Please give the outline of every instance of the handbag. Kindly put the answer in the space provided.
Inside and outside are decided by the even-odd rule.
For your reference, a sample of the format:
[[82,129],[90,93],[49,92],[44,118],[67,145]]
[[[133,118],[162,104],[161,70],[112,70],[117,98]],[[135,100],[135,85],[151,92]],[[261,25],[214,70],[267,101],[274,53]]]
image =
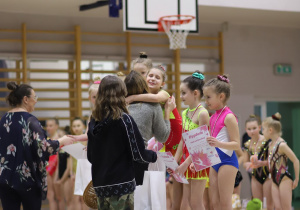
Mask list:
[[91,180],[90,183],[89,183],[84,191],[83,196],[83,200],[86,205],[90,208],[92,209],[96,209],[98,208],[97,203],[97,196],[93,187],[93,184]]
[[86,159],[78,159],[77,162],[76,174],[75,181],[74,194],[77,195],[83,195],[85,189],[92,179],[91,172],[91,163]]
[[165,172],[159,171],[145,171],[144,176],[143,185],[139,186],[137,186],[135,191],[134,194],[134,209],[141,210],[166,210],[166,193],[165,176]]

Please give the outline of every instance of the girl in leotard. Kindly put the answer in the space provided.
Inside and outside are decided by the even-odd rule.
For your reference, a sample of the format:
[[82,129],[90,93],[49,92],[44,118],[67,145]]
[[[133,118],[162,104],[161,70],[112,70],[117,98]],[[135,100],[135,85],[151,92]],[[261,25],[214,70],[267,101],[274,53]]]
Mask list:
[[[48,166],[46,167],[47,173],[48,190],[47,194],[47,198],[49,202],[49,208],[50,210],[54,210],[58,209],[58,204],[56,200],[58,198],[55,192],[54,187],[54,183],[57,177],[56,177],[58,158],[57,154],[49,157]],[[49,139],[57,139],[61,137],[63,136],[58,132],[59,127],[59,123],[58,119],[54,118],[51,118],[46,120],[46,128]]]
[[[89,96],[88,98],[90,102],[91,110],[93,110],[95,105],[96,98],[99,86],[101,82],[101,81],[100,77],[95,77],[94,80],[93,84],[90,86],[88,92]],[[78,122],[77,125],[79,125],[80,129],[76,129],[76,126],[73,128],[79,131],[72,132],[76,135],[69,135],[73,137],[75,141],[87,141],[88,139],[87,134],[88,130],[88,126],[87,129],[86,128],[85,133],[81,133],[83,132],[82,127],[82,123]],[[73,167],[74,172],[76,172],[75,164],[73,164],[71,163],[75,161],[78,162],[73,158],[69,158],[68,161],[68,165],[67,163],[68,170],[66,170],[66,173],[69,173],[71,167]],[[82,209],[88,209],[88,208],[83,201],[83,199],[81,195],[79,200],[82,207]],[[71,196],[73,196],[74,192],[74,190],[71,190],[72,192]],[[71,205],[72,207],[72,203],[68,202],[67,204]],[[87,125],[88,124],[90,120],[90,118],[89,117]],[[87,144],[86,142],[82,144]],[[66,175],[65,173],[64,176]],[[71,200],[73,199],[68,199]]]
[[[264,120],[262,125],[263,129],[263,134],[266,139],[271,139],[272,141],[269,147],[269,152],[268,163],[273,183],[272,184],[272,195],[273,201],[275,205],[275,209],[291,209],[292,199],[292,190],[296,188],[298,184],[299,178],[299,161],[293,151],[289,147],[284,139],[281,138],[281,124],[280,122],[281,116],[278,112],[270,117]],[[294,182],[291,175],[288,171],[287,164],[288,158],[292,161],[295,173],[295,177]],[[264,161],[256,160],[258,161],[254,161],[254,166],[259,167],[266,165]]]
[[222,162],[210,168],[210,173],[209,177],[210,185],[210,192],[212,204],[214,209],[232,209],[232,195],[235,179],[238,169],[238,161],[234,150],[240,149],[238,123],[236,118],[232,111],[226,105],[230,95],[230,86],[229,79],[224,74],[223,76],[219,75],[218,77],[210,80],[205,84],[203,89],[206,105],[211,110],[216,110],[215,114],[212,115],[210,119],[210,130],[211,136],[207,138],[207,142],[212,146],[216,147],[218,154]]
[[[175,157],[175,161],[180,162],[180,166],[175,170],[180,174],[184,174],[188,180],[189,184],[183,184],[183,194],[182,201],[180,209],[186,209],[191,208],[192,210],[199,209],[205,209],[204,201],[203,200],[205,188],[208,181],[209,173],[209,168],[199,171],[195,173],[192,173],[189,166],[192,162],[191,158],[187,149],[186,145],[183,140],[181,140],[177,151]],[[188,108],[182,112],[183,126],[183,132],[189,131],[203,125],[209,125],[209,115],[207,111],[201,104],[201,99],[203,96],[203,92],[204,78],[203,74],[198,71],[195,71],[192,76],[190,76],[183,80],[180,86],[181,95],[181,99]]]
[[263,201],[263,198],[266,197],[267,203],[267,209],[270,210],[274,208],[271,190],[272,181],[269,177],[269,170],[267,166],[256,168],[252,168],[251,159],[256,159],[267,162],[268,161],[269,147],[270,139],[265,139],[263,135],[260,134],[261,126],[261,121],[258,117],[254,115],[250,115],[246,122],[246,131],[248,135],[251,139],[246,142],[244,146],[245,150],[244,156],[245,160],[244,166],[247,171],[252,170],[251,182],[251,186],[252,194],[253,198],[257,198]]

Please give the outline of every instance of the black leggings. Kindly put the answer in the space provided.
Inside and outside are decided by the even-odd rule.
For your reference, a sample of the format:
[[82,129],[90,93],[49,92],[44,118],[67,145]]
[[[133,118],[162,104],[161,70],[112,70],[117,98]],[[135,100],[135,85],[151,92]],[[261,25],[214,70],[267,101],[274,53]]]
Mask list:
[[41,209],[42,197],[41,190],[37,188],[32,189],[28,191],[18,191],[14,189],[13,189],[7,185],[0,185],[0,197],[3,209],[4,210],[20,210],[21,208],[21,203],[22,205],[24,210],[39,210]]

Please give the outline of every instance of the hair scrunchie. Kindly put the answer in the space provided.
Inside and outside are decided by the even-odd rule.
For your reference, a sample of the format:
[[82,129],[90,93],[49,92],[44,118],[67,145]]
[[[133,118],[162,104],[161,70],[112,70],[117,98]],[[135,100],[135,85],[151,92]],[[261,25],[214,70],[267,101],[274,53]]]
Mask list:
[[203,80],[205,79],[205,76],[201,73],[196,72],[192,74],[193,77]]
[[94,84],[100,84],[102,82],[100,81],[94,81],[93,85]]
[[229,79],[221,75],[218,75],[217,78],[221,81],[228,83],[230,82]]
[[274,115],[271,116],[273,120],[280,121],[280,119]]

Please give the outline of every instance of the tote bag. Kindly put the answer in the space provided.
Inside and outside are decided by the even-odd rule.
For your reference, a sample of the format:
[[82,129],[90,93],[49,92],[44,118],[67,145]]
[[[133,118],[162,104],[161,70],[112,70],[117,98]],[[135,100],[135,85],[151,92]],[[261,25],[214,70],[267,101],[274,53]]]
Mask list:
[[134,194],[134,209],[141,210],[166,210],[166,193],[165,176],[165,172],[157,171],[145,171],[143,183],[143,185],[137,187]]
[[85,189],[92,179],[91,172],[91,163],[86,159],[78,159],[77,162],[77,167],[76,172],[75,183],[74,194],[83,196],[84,191]]

